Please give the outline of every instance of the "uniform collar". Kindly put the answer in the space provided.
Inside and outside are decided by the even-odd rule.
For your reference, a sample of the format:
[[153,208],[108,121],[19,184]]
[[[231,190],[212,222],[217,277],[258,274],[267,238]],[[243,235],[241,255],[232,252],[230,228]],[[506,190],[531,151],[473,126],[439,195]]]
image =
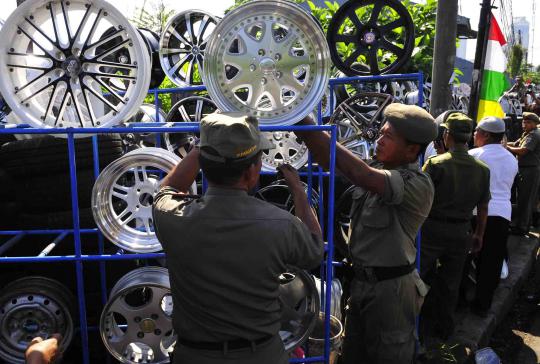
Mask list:
[[206,192],[206,195],[228,196],[247,196],[247,192],[244,190],[231,188],[223,187],[209,186]]
[[464,145],[460,144],[453,145],[455,146],[449,151],[453,153],[455,152],[460,153],[467,153],[468,151],[468,147]]

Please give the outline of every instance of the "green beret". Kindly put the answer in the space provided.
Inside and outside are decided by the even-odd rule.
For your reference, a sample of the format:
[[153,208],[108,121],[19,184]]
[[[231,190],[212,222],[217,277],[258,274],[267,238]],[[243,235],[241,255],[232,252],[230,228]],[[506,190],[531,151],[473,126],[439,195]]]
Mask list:
[[473,121],[468,116],[461,112],[453,112],[449,114],[441,125],[443,127],[447,129],[450,134],[463,140],[469,139],[473,131]]
[[415,105],[406,105],[398,103],[391,103],[384,111],[384,117],[386,122],[390,123],[395,130],[409,142],[421,144],[428,144],[436,138],[438,133],[438,129],[433,117],[425,110]]
[[529,112],[523,112],[523,120],[529,120],[535,123],[535,124],[539,124],[540,122],[540,118],[535,113]]

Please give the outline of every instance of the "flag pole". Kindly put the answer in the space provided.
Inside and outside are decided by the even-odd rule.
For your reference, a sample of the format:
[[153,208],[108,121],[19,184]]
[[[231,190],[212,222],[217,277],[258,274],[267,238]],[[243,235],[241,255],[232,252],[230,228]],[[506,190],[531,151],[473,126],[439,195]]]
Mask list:
[[469,107],[469,115],[473,121],[476,121],[478,112],[480,89],[482,80],[488,41],[491,21],[491,9],[494,8],[490,3],[491,0],[483,0],[481,6],[481,10],[478,30],[478,34],[472,79],[471,91]]

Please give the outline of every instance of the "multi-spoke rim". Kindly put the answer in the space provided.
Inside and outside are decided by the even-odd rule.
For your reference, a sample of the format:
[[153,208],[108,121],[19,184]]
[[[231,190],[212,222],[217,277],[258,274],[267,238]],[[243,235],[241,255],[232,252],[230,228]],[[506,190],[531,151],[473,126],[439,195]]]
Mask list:
[[370,159],[373,154],[375,142],[379,135],[379,130],[382,125],[382,113],[385,107],[394,101],[392,95],[376,93],[360,93],[341,103],[336,110],[328,123],[337,125],[337,134],[338,142],[363,159]]
[[296,169],[300,169],[307,163],[309,154],[307,147],[293,132],[279,131],[273,132],[262,132],[263,136],[275,144],[275,148],[267,151],[263,151],[262,158],[262,169],[265,171],[275,171],[278,166],[282,164],[289,164]]
[[[272,204],[280,208],[288,211],[294,214],[294,200],[285,181],[286,180],[278,180],[260,189],[255,193],[255,197]],[[319,196],[316,190],[312,188],[310,205],[316,210],[318,210]],[[301,182],[302,185],[306,194],[308,193],[308,184]]]
[[[25,2],[15,10],[5,23],[0,35],[0,73],[5,76],[0,78],[0,91],[13,111],[25,122],[35,127],[104,127],[113,126],[130,117],[138,108],[143,100],[150,81],[150,60],[148,52],[138,32],[118,10],[103,0],[36,0]],[[123,86],[122,92],[117,92],[115,85]]]
[[[201,96],[191,96],[181,100],[174,105],[169,112],[166,119],[166,123],[181,122],[199,122],[206,116],[216,111],[218,106],[209,98]],[[164,133],[164,139],[167,150],[176,154],[183,158],[187,155],[187,151],[186,147],[193,139],[194,133]]]
[[190,10],[177,14],[169,20],[160,38],[160,60],[162,68],[170,80],[180,87],[194,85],[198,85],[202,83],[201,75],[208,41],[218,22],[217,18],[206,12],[198,10]]
[[[128,251],[140,253],[159,252],[162,248],[155,234],[152,215],[152,200],[159,190],[162,178],[179,163],[180,158],[167,150],[149,147],[135,150],[118,159],[105,168],[99,176],[94,186],[92,196],[92,202],[94,218],[98,227],[107,238],[114,244]],[[196,194],[196,186],[193,184],[191,192]]]
[[404,5],[398,0],[370,0],[354,1],[350,0],[339,8],[333,17],[328,29],[327,36],[332,59],[336,67],[349,76],[360,75],[395,73],[410,58],[414,45],[414,26],[411,16]]
[[320,305],[320,299],[312,276],[305,271],[293,268],[280,276],[279,299],[282,311],[281,326],[279,333],[287,352],[290,352],[305,342],[309,337],[316,323],[318,317]]
[[71,309],[75,303],[71,292],[57,281],[45,277],[31,276],[14,281],[3,289],[3,293],[0,297],[0,358],[10,363],[25,363],[24,353],[30,342],[35,336],[48,337],[55,333],[60,333],[63,337],[59,347],[63,350],[71,343],[73,335],[73,320],[71,314]]
[[204,64],[203,77],[209,93],[220,109],[224,111],[239,111],[259,118],[259,123],[263,125],[292,125],[313,111],[325,93],[329,78],[330,60],[328,46],[320,27],[309,14],[295,4],[283,0],[273,1],[263,0],[245,4],[227,14],[217,26],[208,44]]
[[[128,125],[132,123],[161,123],[165,122],[166,116],[165,112],[161,109],[156,110],[156,106],[153,104],[143,104],[131,119],[127,121]],[[145,133],[127,133],[121,134],[121,137],[128,150],[132,150],[136,148],[153,147],[157,146],[156,134],[144,132]]]
[[142,267],[129,272],[118,281],[111,291],[109,299],[102,312],[100,323],[100,331],[101,337],[108,351],[118,360],[123,363],[170,363],[169,354],[173,349],[176,342],[176,337],[172,327],[172,299],[168,272],[166,268],[158,267]]

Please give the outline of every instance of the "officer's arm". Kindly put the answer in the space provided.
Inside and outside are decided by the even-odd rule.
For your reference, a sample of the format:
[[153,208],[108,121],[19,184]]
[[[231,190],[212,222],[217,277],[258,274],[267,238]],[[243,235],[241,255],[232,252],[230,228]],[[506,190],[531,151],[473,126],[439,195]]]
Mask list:
[[508,146],[507,144],[507,150],[511,152],[513,154],[518,156],[522,156],[526,155],[529,151],[526,147],[520,147]]
[[[336,142],[336,154],[335,158],[338,171],[351,182],[355,185],[378,194],[383,195],[385,188],[385,172],[371,167],[340,144]],[[315,161],[324,168],[329,169],[330,143],[330,135],[324,132],[316,131],[295,131],[295,134],[303,140],[309,149]],[[308,116],[297,125],[316,125],[312,119]]]
[[195,147],[184,157],[162,181],[162,187],[171,187],[182,193],[188,193],[189,189],[192,185],[199,172],[199,148]]
[[488,202],[484,202],[477,205],[477,211],[476,224],[475,231],[472,237],[473,244],[472,249],[473,253],[480,251],[482,247],[483,243],[483,239],[488,213]]

